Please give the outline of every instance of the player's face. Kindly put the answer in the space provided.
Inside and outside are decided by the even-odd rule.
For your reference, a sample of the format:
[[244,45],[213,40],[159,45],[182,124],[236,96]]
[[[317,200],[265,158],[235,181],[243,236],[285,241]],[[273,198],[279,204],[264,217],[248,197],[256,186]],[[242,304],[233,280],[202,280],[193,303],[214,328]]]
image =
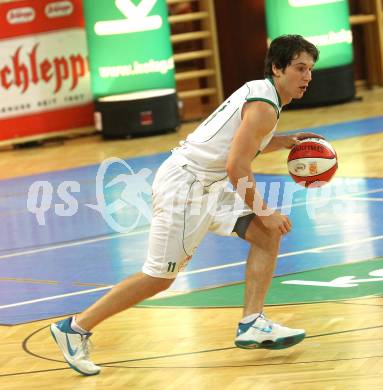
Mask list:
[[312,78],[312,70],[314,65],[314,61],[311,55],[305,52],[301,52],[296,58],[294,58],[291,62],[285,69],[284,71],[279,71],[279,85],[281,89],[280,93],[281,92],[287,102],[293,99],[298,99],[302,98]]

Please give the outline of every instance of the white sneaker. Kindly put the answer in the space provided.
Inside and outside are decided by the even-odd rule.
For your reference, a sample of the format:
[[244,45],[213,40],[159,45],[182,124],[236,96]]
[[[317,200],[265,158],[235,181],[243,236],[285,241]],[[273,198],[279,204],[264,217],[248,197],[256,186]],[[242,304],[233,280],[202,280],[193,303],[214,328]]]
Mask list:
[[89,338],[92,333],[88,333],[83,335],[74,331],[70,326],[72,318],[71,317],[53,324],[50,327],[51,333],[53,337],[63,354],[70,367],[80,373],[87,376],[99,374],[101,368],[89,360]]
[[290,347],[302,341],[305,337],[305,331],[302,329],[292,329],[284,327],[269,320],[261,313],[255,320],[245,324],[240,322],[239,324],[235,341],[235,345],[240,348],[249,349],[259,348],[270,349],[282,349]]

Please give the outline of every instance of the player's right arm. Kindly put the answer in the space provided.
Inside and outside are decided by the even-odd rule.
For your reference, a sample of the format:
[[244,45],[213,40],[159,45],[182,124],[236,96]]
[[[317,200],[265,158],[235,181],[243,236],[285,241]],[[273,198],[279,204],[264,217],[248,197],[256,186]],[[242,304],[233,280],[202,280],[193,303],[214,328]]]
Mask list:
[[276,230],[283,234],[287,233],[291,228],[291,224],[288,218],[282,215],[277,211],[270,210],[256,189],[256,184],[254,180],[251,168],[251,162],[259,150],[262,140],[274,127],[277,120],[277,116],[275,110],[270,104],[260,101],[246,103],[243,109],[243,116],[241,124],[236,132],[231,144],[226,167],[227,173],[230,181],[236,189],[239,194],[260,219],[263,224],[267,229]]

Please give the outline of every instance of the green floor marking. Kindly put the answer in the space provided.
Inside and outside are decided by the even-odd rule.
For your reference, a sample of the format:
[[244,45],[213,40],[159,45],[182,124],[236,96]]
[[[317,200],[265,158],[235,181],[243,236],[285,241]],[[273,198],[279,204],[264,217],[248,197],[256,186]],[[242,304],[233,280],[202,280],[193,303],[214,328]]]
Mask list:
[[[355,298],[375,295],[376,296],[383,296],[383,258],[379,258],[361,262],[334,266],[274,278],[265,303],[271,305],[283,304],[304,303]],[[194,307],[232,307],[243,305],[244,283],[192,292],[187,294],[164,298],[143,301],[139,306],[171,306]]]

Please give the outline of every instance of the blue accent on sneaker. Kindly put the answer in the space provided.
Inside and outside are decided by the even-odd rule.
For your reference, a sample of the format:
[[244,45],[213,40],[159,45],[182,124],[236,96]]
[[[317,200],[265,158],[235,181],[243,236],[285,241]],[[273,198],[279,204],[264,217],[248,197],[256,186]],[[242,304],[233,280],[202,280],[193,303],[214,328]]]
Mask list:
[[[78,351],[82,351],[83,348],[87,348],[87,339],[93,334],[90,332],[84,334],[74,331],[71,327],[72,317],[59,321],[54,324],[52,324],[50,329],[52,336],[62,352],[64,356],[64,358],[72,369],[86,376],[97,375],[100,371],[99,367],[94,365],[89,367],[89,372],[83,371],[81,365],[88,359],[87,350],[84,349],[84,355],[76,356]],[[76,335],[73,340],[77,348],[73,349],[73,345],[71,344],[70,335]],[[61,339],[59,343],[56,335]],[[92,363],[89,359],[87,363]],[[85,369],[88,369],[85,363]]]
[[76,331],[72,329],[71,325],[72,319],[74,317],[70,317],[63,320],[56,322],[57,327],[63,332],[71,334],[79,334],[84,336],[89,337],[93,334],[90,332],[84,334]]
[[65,333],[67,346],[68,351],[70,355],[70,356],[74,357],[76,354],[78,350],[78,349],[77,347],[74,351],[72,348],[68,337],[68,333]]
[[237,337],[241,334],[246,332],[255,322],[258,317],[252,321],[248,323],[241,323],[241,321],[238,325],[237,333]]
[[[245,336],[235,340],[235,345],[240,348],[249,349],[259,348],[270,349],[282,349],[290,347],[302,341],[305,337],[305,332],[301,329],[302,333],[293,334],[289,336],[287,332],[282,332],[278,338],[278,334],[271,335],[274,329],[272,322],[267,320],[262,313],[249,323],[238,323],[237,338],[248,331],[251,328],[256,329],[258,332],[248,339],[246,339],[246,334]],[[264,322],[258,323],[256,322],[260,317]],[[296,332],[300,330],[294,329],[292,330]],[[285,337],[281,335],[285,333]],[[285,331],[289,329],[286,327]],[[270,334],[270,337],[266,334]]]
[[263,313],[260,313],[255,319],[249,322],[245,323],[239,322],[237,332],[237,337],[241,334],[246,332],[250,327],[254,327],[256,329],[270,333],[272,331],[272,327],[270,326],[264,329],[265,328],[259,328],[255,326],[253,326],[259,317],[264,318],[264,317]]
[[63,332],[73,334],[79,334],[78,332],[74,331],[71,327],[72,316],[63,320],[56,322],[57,327]]
[[74,349],[73,350],[68,337],[68,334],[79,334],[85,337],[90,337],[91,333],[90,332],[84,335],[78,332],[74,331],[71,327],[72,317],[69,317],[56,323],[57,327],[64,333],[65,333],[68,352],[70,356],[74,357],[76,354],[78,350],[78,348]]
[[260,327],[253,325],[252,327],[255,329],[259,330],[259,331],[267,333],[271,333],[272,331],[272,326],[270,325],[266,327]]
[[290,347],[299,343],[305,338],[306,334],[302,333],[294,336],[291,336],[277,339],[275,342],[265,346],[261,347],[267,349],[276,350],[285,349]]

